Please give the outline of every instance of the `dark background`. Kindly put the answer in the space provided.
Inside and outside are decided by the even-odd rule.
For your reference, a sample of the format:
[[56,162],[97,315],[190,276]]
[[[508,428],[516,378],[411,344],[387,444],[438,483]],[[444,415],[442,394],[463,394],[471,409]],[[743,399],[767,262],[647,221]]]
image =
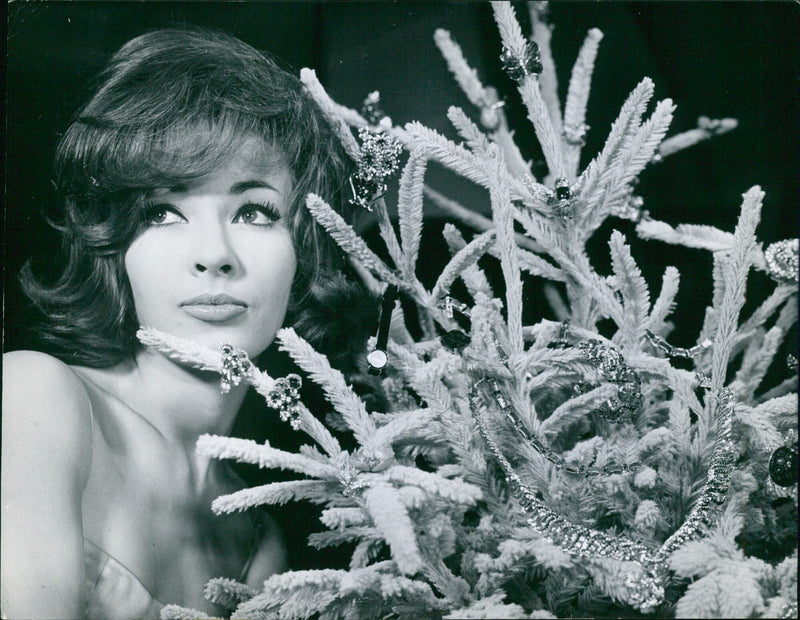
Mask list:
[[[61,264],[58,236],[46,225],[44,215],[58,213],[50,182],[52,157],[60,135],[87,94],[86,85],[114,51],[131,38],[150,28],[188,24],[218,28],[279,56],[294,74],[303,66],[312,67],[335,100],[357,109],[369,91],[380,90],[384,107],[397,125],[416,119],[455,138],[446,118],[447,107],[454,104],[476,114],[451,78],[432,40],[436,27],[448,28],[485,85],[495,85],[507,102],[506,110],[525,156],[539,162],[541,156],[514,87],[499,66],[500,44],[489,3],[373,3],[53,2],[14,2],[8,6],[6,86],[3,351],[36,347],[30,331],[38,316],[22,295],[16,280],[21,265],[30,258],[45,277],[57,275]],[[553,45],[563,102],[573,61],[588,29],[596,26],[605,33],[595,68],[587,121],[591,127],[584,153],[584,165],[600,149],[625,97],[645,75],[656,83],[656,99],[671,97],[678,106],[670,135],[693,128],[699,116],[738,118],[739,129],[670,158],[642,174],[639,190],[652,217],[672,223],[704,223],[734,230],[742,193],[757,183],[767,192],[758,236],[765,244],[797,236],[798,154],[798,43],[800,32],[796,2],[560,2],[552,5]],[[706,252],[636,240],[631,223],[615,221],[626,234],[655,297],[665,265],[676,265],[682,274],[673,344],[694,345],[703,319],[700,309],[711,301],[711,256]],[[488,209],[487,192],[432,165],[427,181],[438,190],[477,209]],[[420,264],[432,266],[420,279],[429,283],[446,257],[439,234],[443,220],[431,207]],[[608,273],[607,226],[600,230],[589,248],[601,272]],[[764,274],[754,273],[748,286],[748,306],[759,302],[773,287]],[[319,526],[313,510],[291,511],[284,515],[294,530]],[[346,558],[299,553],[292,567],[306,568]],[[274,436],[264,418],[253,434]],[[548,315],[532,302],[528,320]],[[527,9],[518,3],[518,14],[527,29]],[[533,282],[526,291],[534,300],[540,291]],[[785,348],[796,349],[794,333]]]

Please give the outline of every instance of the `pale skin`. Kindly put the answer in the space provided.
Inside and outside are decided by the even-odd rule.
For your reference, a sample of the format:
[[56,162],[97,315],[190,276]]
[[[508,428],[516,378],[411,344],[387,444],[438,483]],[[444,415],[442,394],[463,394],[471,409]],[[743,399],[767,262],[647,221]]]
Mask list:
[[[157,600],[219,614],[203,597],[203,586],[212,577],[237,578],[252,554],[252,518],[248,515],[217,516],[210,511],[212,499],[243,487],[226,463],[199,456],[195,451],[196,438],[205,433],[228,435],[247,389],[241,386],[224,395],[219,392],[219,375],[191,370],[145,348],[130,359],[109,368],[72,367],[47,355],[29,351],[6,354],[3,366],[2,526],[2,612],[8,618],[79,618],[85,606],[83,540],[88,540],[124,564]],[[124,258],[139,323],[215,348],[225,341],[255,356],[264,351],[283,322],[297,261],[285,215],[293,181],[289,169],[266,156],[254,140],[245,140],[238,156],[214,173],[178,187],[154,189],[150,225],[133,241]],[[247,584],[258,589],[267,577],[286,568],[284,540],[275,523],[264,513],[261,542],[247,572]],[[212,313],[207,317],[186,301],[204,294],[228,294],[245,309],[230,318]]]

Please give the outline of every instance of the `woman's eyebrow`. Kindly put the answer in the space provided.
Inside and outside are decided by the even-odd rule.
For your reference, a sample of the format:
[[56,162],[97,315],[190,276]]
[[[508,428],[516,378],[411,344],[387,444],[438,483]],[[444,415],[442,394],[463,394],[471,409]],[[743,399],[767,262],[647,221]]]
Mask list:
[[242,193],[250,189],[257,188],[263,188],[270,189],[277,192],[278,190],[272,185],[262,180],[254,179],[235,183],[230,189],[229,193],[234,195]]

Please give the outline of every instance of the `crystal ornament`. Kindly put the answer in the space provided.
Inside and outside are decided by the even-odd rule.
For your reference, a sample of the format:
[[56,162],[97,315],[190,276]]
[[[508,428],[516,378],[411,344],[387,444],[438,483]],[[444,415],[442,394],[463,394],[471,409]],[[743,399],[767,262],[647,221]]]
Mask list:
[[219,388],[221,393],[225,394],[229,392],[232,386],[238,386],[242,380],[247,378],[252,371],[253,366],[246,352],[240,349],[235,348],[229,344],[223,344],[220,349],[221,351],[221,375]]
[[798,477],[798,446],[796,442],[794,446],[784,445],[777,448],[773,453],[769,461],[769,474],[772,481],[777,485],[783,487],[789,487],[797,483]]
[[281,420],[288,422],[295,431],[300,427],[300,398],[299,391],[302,386],[302,381],[300,376],[293,372],[285,377],[277,379],[273,388],[268,393],[266,397],[266,402],[270,407],[278,410]]
[[518,55],[508,48],[504,47],[500,57],[503,69],[508,74],[510,78],[518,82],[523,81],[527,76],[540,74],[543,68],[541,63],[538,45],[533,40],[529,40],[526,44],[522,56]]
[[351,176],[351,188],[354,196],[350,201],[352,205],[371,211],[371,203],[387,191],[386,179],[396,171],[399,165],[399,157],[403,147],[400,142],[390,134],[386,132],[374,132],[363,126],[359,131],[359,138],[361,142],[356,172]]
[[768,273],[778,284],[796,284],[798,280],[798,239],[788,239],[781,241],[775,242],[768,247],[764,254]]

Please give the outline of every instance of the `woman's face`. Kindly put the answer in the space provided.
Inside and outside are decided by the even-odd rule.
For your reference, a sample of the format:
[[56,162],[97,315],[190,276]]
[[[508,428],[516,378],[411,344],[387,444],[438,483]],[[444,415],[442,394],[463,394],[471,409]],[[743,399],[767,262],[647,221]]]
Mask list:
[[213,173],[180,186],[154,190],[148,204],[144,229],[132,242],[125,255],[125,266],[139,323],[214,348],[227,342],[255,357],[268,347],[284,320],[296,267],[294,246],[286,216],[292,185],[292,176],[288,167],[263,154],[256,141],[249,140],[229,163]]

